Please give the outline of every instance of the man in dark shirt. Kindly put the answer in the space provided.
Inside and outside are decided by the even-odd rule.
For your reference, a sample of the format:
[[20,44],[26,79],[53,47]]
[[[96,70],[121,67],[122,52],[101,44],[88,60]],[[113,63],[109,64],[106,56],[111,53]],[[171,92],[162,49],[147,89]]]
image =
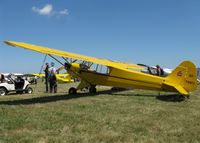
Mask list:
[[0,83],[3,83],[5,79],[4,75],[2,74],[0,74]]
[[46,89],[46,93],[48,93],[49,81],[49,64],[47,63],[46,62],[44,70],[45,74],[45,81]]
[[164,74],[164,72],[162,68],[158,65],[156,65],[157,76],[163,76]]

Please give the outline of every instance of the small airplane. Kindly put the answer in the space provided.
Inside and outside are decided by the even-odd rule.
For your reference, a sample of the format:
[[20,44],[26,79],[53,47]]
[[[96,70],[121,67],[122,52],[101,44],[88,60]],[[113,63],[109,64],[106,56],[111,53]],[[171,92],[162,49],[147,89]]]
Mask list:
[[[56,74],[56,78],[59,84],[60,83],[66,83],[73,82],[74,81],[69,74],[65,73],[61,74]],[[33,75],[38,76],[36,77],[44,78],[45,76],[45,74],[41,73],[42,74],[37,74],[33,73]]]
[[[96,93],[96,85],[101,85],[114,87],[125,88],[139,89],[159,91],[173,92],[177,92],[185,97],[189,97],[189,93],[193,91],[197,88],[197,75],[196,66],[190,61],[184,61],[173,70],[172,73],[165,77],[158,76],[147,73],[141,72],[144,68],[144,67],[136,64],[132,64],[114,61],[86,56],[78,54],[63,51],[49,48],[35,45],[21,42],[9,41],[5,41],[5,43],[11,46],[15,46],[49,55],[51,57],[63,65],[69,74],[73,77],[78,78],[81,82],[76,88],[72,86],[69,90],[69,94],[76,94],[78,90],[85,89],[83,88],[88,88],[90,93]],[[64,63],[60,61],[56,58],[54,56],[62,57],[65,62]]]

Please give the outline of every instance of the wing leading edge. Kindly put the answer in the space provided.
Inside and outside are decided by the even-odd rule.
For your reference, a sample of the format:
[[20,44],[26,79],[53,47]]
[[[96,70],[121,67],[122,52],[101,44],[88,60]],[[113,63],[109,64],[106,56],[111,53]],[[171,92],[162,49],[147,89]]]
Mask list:
[[50,48],[45,47],[31,44],[26,43],[22,42],[8,41],[3,41],[7,44],[11,46],[21,47],[22,48],[34,51],[45,54],[48,54],[61,57],[77,59],[79,60],[86,61],[90,62],[107,66],[116,68],[125,69],[123,68],[129,69],[127,68],[139,69],[143,69],[143,67],[141,66],[135,65],[137,64],[132,64],[119,62],[103,59],[91,57],[82,55],[69,52],[67,52]]

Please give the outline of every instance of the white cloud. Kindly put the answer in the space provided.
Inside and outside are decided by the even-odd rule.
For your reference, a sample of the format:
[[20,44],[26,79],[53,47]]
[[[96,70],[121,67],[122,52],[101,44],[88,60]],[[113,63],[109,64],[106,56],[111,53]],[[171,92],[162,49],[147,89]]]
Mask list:
[[37,13],[41,15],[51,15],[51,14],[53,11],[53,6],[51,4],[47,4],[42,8],[32,7],[32,10]]
[[65,10],[62,10],[58,13],[61,15],[68,15],[69,14],[68,9],[63,9]]
[[38,13],[39,15],[50,16],[50,15],[53,16],[60,17],[61,16],[65,16],[69,15],[68,9],[64,9],[59,11],[55,11],[53,8],[53,5],[51,4],[46,4],[44,7],[40,8],[34,6],[32,7],[32,11]]

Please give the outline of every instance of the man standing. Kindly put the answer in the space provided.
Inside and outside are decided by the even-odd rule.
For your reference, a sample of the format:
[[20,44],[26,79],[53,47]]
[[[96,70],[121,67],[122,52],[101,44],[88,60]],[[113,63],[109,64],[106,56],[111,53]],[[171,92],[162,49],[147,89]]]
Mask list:
[[51,94],[54,90],[54,93],[57,93],[57,86],[56,71],[56,67],[55,69],[54,64],[52,61],[51,66],[49,69],[49,76],[50,90]]
[[49,64],[47,63],[46,62],[44,70],[45,74],[45,81],[46,89],[46,93],[48,93],[49,79]]
[[0,81],[1,83],[5,82],[5,76],[2,74],[0,74]]

